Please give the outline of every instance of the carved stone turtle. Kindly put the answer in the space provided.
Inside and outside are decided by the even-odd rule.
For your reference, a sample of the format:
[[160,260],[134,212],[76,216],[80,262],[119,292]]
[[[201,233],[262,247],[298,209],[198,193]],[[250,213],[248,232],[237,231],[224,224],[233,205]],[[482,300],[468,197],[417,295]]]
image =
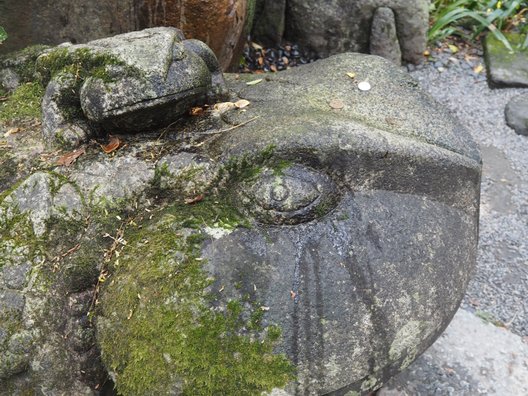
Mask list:
[[96,133],[112,131],[137,132],[165,126],[187,112],[191,106],[213,100],[226,93],[224,79],[215,55],[205,44],[197,40],[185,40],[181,31],[175,28],[161,27],[123,34],[78,45],[64,44],[55,49],[40,56],[37,62],[37,68],[45,80],[49,80],[43,102],[43,135],[48,142],[75,146]]

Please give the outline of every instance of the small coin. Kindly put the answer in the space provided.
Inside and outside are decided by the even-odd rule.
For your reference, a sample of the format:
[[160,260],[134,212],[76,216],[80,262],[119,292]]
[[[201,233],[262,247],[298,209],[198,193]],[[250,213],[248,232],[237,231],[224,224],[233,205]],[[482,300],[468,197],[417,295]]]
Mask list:
[[363,81],[358,84],[358,89],[362,91],[369,91],[371,88],[371,86],[369,82],[367,81]]

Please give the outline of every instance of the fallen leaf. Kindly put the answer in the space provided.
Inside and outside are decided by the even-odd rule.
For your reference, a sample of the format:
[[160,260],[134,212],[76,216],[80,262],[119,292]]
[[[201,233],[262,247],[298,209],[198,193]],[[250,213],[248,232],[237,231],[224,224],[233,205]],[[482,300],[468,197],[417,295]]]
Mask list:
[[184,203],[188,205],[191,205],[199,202],[203,200],[204,198],[203,194],[201,194],[197,196],[192,198],[185,198]]
[[251,44],[254,49],[258,51],[263,49],[264,48],[260,45],[254,42],[251,43]]
[[452,44],[449,44],[448,46],[451,52],[452,53],[454,54],[458,52],[459,50],[460,49],[456,46]]
[[213,107],[214,110],[222,114],[236,107],[235,103],[231,102],[223,102],[219,103],[216,103]]
[[329,106],[334,109],[338,109],[338,110],[343,108],[344,107],[344,103],[339,99],[333,99],[329,102]]
[[258,84],[264,80],[262,79],[255,79],[257,80],[250,81],[245,84],[250,86]]
[[204,113],[204,109],[201,107],[192,107],[190,111],[190,115],[193,116],[199,116],[203,114]]
[[276,66],[275,65],[271,65],[270,68],[271,71],[273,72],[277,72],[278,70]]
[[367,81],[363,81],[358,84],[358,89],[362,91],[369,91],[371,88],[371,86],[369,82]]
[[66,154],[62,156],[56,161],[56,165],[63,166],[69,166],[73,164],[81,155],[85,154],[85,148],[83,147],[81,148],[76,150],[72,152]]
[[349,72],[345,74],[352,79],[355,79],[356,75],[357,74],[353,72]]
[[109,135],[109,143],[105,145],[101,144],[100,145],[103,151],[107,154],[108,154],[116,150],[120,147],[121,143],[120,139],[118,137],[111,135]]
[[7,137],[13,134],[19,133],[21,130],[21,128],[15,127],[14,128],[10,128],[4,135],[4,137]]
[[478,74],[482,72],[484,68],[482,64],[480,64],[476,66],[473,70],[476,74]]
[[234,103],[235,107],[239,109],[242,109],[248,106],[249,106],[250,102],[248,100],[242,99]]

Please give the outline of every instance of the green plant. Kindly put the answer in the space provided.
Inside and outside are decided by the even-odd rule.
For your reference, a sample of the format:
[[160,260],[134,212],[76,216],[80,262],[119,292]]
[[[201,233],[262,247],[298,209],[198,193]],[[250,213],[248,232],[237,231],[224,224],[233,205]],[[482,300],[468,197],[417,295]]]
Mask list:
[[0,44],[7,39],[8,36],[6,32],[2,26],[0,26]]
[[[485,30],[489,31],[511,51],[513,51],[512,45],[503,33],[515,29],[521,33],[528,33],[528,27],[524,16],[528,11],[528,0],[432,0],[430,11],[432,24],[428,34],[428,41],[439,40],[452,35],[457,35],[474,39]],[[521,47],[528,48],[528,36]]]

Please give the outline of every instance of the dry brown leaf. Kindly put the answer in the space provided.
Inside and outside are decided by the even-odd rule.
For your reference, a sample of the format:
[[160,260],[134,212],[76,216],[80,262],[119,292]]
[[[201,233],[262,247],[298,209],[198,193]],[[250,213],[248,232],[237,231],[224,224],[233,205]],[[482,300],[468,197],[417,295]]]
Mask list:
[[248,100],[242,99],[234,103],[235,107],[239,109],[242,109],[250,105],[250,102]]
[[109,135],[109,143],[105,145],[101,144],[100,145],[103,151],[107,154],[111,153],[116,150],[120,147],[121,143],[120,139],[117,136]]
[[329,105],[331,108],[339,110],[344,108],[344,102],[339,99],[332,99],[329,103]]
[[203,114],[204,112],[204,111],[203,107],[192,107],[190,111],[190,115],[193,116],[199,116]]
[[85,154],[85,148],[83,147],[81,148],[76,150],[72,152],[66,154],[62,156],[56,161],[56,165],[63,166],[69,166],[73,164],[81,155]]
[[18,133],[22,131],[21,128],[15,127],[14,128],[10,128],[4,135],[4,137],[9,137],[10,135]]
[[197,203],[203,200],[204,198],[203,194],[201,194],[197,196],[192,198],[185,198],[184,203],[190,205]]
[[222,114],[236,107],[235,103],[231,102],[222,102],[220,103],[216,103],[213,108],[216,112],[217,111]]

